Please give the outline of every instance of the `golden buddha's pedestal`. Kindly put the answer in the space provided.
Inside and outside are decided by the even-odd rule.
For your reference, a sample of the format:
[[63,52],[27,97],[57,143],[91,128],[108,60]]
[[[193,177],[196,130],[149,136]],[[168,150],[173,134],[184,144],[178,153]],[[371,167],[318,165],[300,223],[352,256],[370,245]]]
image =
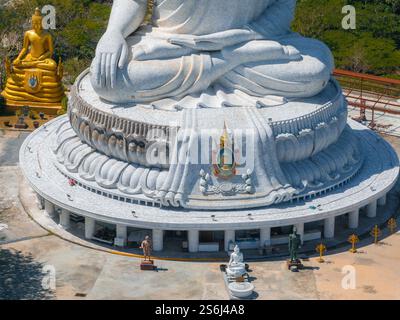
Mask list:
[[63,68],[61,61],[58,64],[51,58],[54,52],[52,39],[51,35],[42,30],[42,17],[38,8],[32,18],[32,23],[33,29],[25,33],[23,50],[12,64],[6,59],[7,82],[4,91],[0,94],[4,97],[7,108],[15,110],[23,106],[28,106],[33,108],[39,112],[44,112],[48,114],[56,114],[62,107],[62,101],[65,96],[64,89],[62,84]]

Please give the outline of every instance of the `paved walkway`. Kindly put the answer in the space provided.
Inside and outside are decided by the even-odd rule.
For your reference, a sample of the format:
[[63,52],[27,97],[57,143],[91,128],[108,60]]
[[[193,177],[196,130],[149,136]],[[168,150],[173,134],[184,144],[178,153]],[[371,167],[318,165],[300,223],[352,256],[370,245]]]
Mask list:
[[[377,125],[377,130],[384,133],[398,137],[400,137],[400,116],[386,113],[378,111],[375,111],[374,116],[374,121]],[[349,107],[349,116],[355,118],[360,117],[360,109],[356,107]],[[371,110],[366,110],[366,114],[367,120],[364,124],[369,125],[373,118],[373,114]]]

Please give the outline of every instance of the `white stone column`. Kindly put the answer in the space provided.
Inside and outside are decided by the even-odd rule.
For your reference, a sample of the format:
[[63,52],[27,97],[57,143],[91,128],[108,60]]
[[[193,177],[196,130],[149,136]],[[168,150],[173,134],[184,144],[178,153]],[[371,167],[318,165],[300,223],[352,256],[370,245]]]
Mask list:
[[264,247],[265,246],[270,246],[271,244],[271,228],[269,227],[267,227],[260,230],[260,244],[263,249]]
[[368,203],[367,210],[367,217],[371,218],[375,218],[377,215],[377,200],[372,201],[369,205]]
[[189,230],[188,233],[188,240],[189,252],[191,253],[195,253],[199,252],[199,231],[197,230]]
[[152,233],[153,249],[156,253],[157,252],[163,251],[163,245],[164,235],[164,231],[162,230],[153,230]]
[[381,206],[385,206],[387,201],[387,195],[385,195],[378,200],[378,205]]
[[301,239],[302,245],[304,242],[304,223],[298,223],[300,224],[296,224],[295,226],[297,230],[297,234],[299,234]]
[[335,217],[333,216],[334,217],[330,217],[324,220],[324,238],[329,239],[330,239],[334,238],[335,234]]
[[47,200],[45,200],[45,211],[50,217],[54,217],[55,213],[55,208],[54,204]]
[[123,240],[123,241],[124,242],[119,245],[126,246],[127,242],[128,236],[127,226],[125,225],[116,225],[116,238]]
[[349,227],[350,229],[354,229],[358,228],[359,224],[359,209],[357,209],[349,213]]
[[60,219],[60,225],[62,228],[66,230],[70,228],[70,212],[64,209],[61,210]]
[[224,241],[224,245],[225,251],[229,252],[229,243],[232,242],[234,243],[236,239],[235,231],[233,230],[226,230],[225,233]]
[[95,219],[89,217],[85,217],[85,238],[89,240],[93,238],[95,231]]

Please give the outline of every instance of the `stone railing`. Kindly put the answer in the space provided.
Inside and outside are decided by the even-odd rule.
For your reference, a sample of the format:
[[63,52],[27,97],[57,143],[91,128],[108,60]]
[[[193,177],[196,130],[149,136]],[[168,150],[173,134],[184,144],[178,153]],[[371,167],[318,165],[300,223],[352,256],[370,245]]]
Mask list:
[[309,129],[313,130],[315,128],[322,123],[329,123],[333,120],[331,119],[336,116],[347,108],[347,104],[342,94],[342,91],[336,80],[332,80],[334,84],[337,89],[338,93],[333,100],[317,110],[309,114],[300,117],[282,121],[278,121],[270,123],[276,137],[281,134],[289,134],[298,135],[301,131]]
[[[133,136],[142,137],[144,140],[147,136],[148,132],[155,130],[159,130],[164,133],[166,139],[169,137],[171,127],[167,126],[157,125],[134,121],[129,119],[125,119],[116,115],[113,115],[94,108],[80,97],[76,85],[71,90],[69,111],[74,112],[77,117],[86,119],[89,122],[109,132],[114,131],[118,131],[122,133],[126,136]],[[78,128],[74,128],[79,135],[80,133]]]

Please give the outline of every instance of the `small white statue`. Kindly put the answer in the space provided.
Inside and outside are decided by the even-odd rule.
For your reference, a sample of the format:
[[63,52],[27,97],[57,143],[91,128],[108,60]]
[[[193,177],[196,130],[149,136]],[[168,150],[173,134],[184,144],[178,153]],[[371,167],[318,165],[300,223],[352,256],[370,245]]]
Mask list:
[[241,277],[247,273],[246,268],[246,266],[244,262],[243,254],[240,250],[239,246],[235,245],[234,251],[231,255],[227,270],[226,271],[228,275],[228,276],[232,277],[237,278]]

